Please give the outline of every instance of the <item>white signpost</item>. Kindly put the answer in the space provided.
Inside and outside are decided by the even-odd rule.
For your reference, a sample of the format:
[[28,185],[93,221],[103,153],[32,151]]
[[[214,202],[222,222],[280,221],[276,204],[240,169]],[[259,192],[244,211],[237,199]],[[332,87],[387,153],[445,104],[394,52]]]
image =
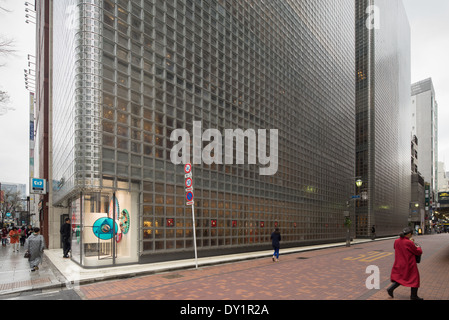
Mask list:
[[184,169],[185,171],[185,176],[186,198],[187,202],[186,204],[191,206],[192,210],[193,229],[194,243],[195,259],[196,269],[198,269],[197,243],[196,242],[196,228],[195,221],[194,202],[193,184],[192,171],[192,166],[189,162],[188,164],[186,164]]

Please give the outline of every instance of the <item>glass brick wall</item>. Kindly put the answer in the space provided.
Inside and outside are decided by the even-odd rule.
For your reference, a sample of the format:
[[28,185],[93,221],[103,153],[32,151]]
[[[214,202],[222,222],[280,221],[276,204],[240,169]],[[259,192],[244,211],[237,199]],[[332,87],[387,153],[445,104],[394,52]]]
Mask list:
[[[401,0],[387,1],[381,0],[375,1],[361,0],[356,2],[356,148],[356,175],[361,177],[364,183],[358,192],[367,192],[367,201],[357,201],[356,218],[356,234],[363,237],[370,236],[371,225],[376,225],[376,235],[395,235],[407,224],[410,198],[410,127],[410,58],[410,29],[404,7]],[[379,10],[381,24],[379,28],[367,29],[366,22],[369,17],[366,11],[369,5],[375,5]]]
[[62,0],[53,4],[53,81],[52,85],[53,89],[53,121],[52,125],[53,133],[53,201],[57,203],[66,200],[68,196],[76,194],[81,190],[97,189],[100,185],[101,133],[102,129],[101,124],[102,83],[101,70],[101,31],[100,16],[101,8],[93,4],[97,1]]
[[53,108],[52,113],[53,120],[52,127],[52,134],[53,138],[52,142],[53,158],[52,166],[54,179],[53,186],[53,199],[57,201],[62,199],[65,194],[71,192],[75,187],[75,139],[74,135],[75,127],[75,88],[76,66],[75,50],[76,44],[76,29],[71,27],[77,23],[70,25],[66,23],[68,17],[66,12],[68,7],[76,10],[77,6],[77,0],[64,0],[53,3],[53,44],[58,44],[53,46],[53,74],[52,99]]
[[[346,202],[353,194],[355,153],[354,134],[355,127],[354,100],[354,3],[344,0],[328,1],[291,1],[141,0],[91,0],[81,6],[100,29],[91,33],[94,38],[87,47],[94,53],[94,84],[101,84],[101,104],[94,100],[87,109],[101,117],[101,147],[90,140],[93,154],[99,153],[99,190],[128,190],[140,192],[140,250],[142,255],[193,250],[193,242],[191,209],[185,205],[184,168],[170,162],[170,152],[173,146],[170,136],[174,129],[185,129],[192,134],[194,121],[201,121],[203,129],[213,128],[223,132],[227,129],[279,129],[278,157],[280,166],[274,176],[260,176],[258,165],[195,165],[193,169],[198,250],[254,246],[270,244],[270,235],[276,225],[281,229],[284,245],[344,239],[346,230],[343,225]],[[89,164],[85,163],[81,175],[95,189],[97,165],[95,155]],[[80,24],[82,29],[88,27],[88,18]],[[84,78],[86,73],[78,68],[78,77]],[[97,47],[96,31],[101,34]]]

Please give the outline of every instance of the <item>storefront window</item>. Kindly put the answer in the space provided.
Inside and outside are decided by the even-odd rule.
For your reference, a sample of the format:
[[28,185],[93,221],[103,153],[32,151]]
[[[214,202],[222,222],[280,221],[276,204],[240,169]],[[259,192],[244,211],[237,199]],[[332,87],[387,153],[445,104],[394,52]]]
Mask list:
[[72,255],[74,260],[84,266],[107,266],[126,263],[133,263],[138,261],[137,227],[138,211],[138,193],[133,193],[120,191],[115,193],[85,193],[82,198],[82,204],[79,198],[72,202]]

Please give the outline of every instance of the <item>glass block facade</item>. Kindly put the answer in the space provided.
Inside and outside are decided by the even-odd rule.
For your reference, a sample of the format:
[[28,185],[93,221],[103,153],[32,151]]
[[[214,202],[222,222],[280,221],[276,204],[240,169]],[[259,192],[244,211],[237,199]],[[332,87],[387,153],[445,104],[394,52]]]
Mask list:
[[[88,259],[111,257],[115,263],[134,260],[141,262],[154,261],[160,256],[193,254],[192,208],[186,206],[184,166],[171,163],[170,153],[175,143],[169,139],[174,129],[185,129],[192,134],[194,121],[200,121],[204,130],[212,128],[224,133],[226,129],[279,129],[278,157],[279,165],[276,175],[265,176],[259,175],[259,165],[247,164],[240,165],[210,164],[194,165],[196,233],[199,255],[251,249],[271,248],[270,235],[275,227],[280,227],[284,246],[341,240],[345,238],[344,215],[347,200],[353,195],[355,154],[354,3],[346,0],[320,1],[176,0],[59,0],[54,5],[55,19],[66,26],[54,30],[54,37],[68,40],[54,41],[55,72],[62,80],[54,83],[54,160],[54,204],[68,203],[80,235],[74,244],[80,264],[89,264]],[[122,203],[129,207],[130,231],[126,235],[123,222],[118,222],[123,238],[102,239],[95,223],[102,219],[125,217]],[[70,29],[66,27],[67,5],[73,5],[79,15]],[[104,220],[100,230],[115,228]],[[125,249],[121,248],[128,235],[130,240]],[[136,250],[138,257],[130,255]]]
[[[408,224],[411,179],[410,172],[410,145],[411,141],[410,130],[410,84],[411,79],[410,62],[410,29],[407,17],[401,0],[390,1],[386,0],[357,0],[356,5],[356,168],[356,173],[363,181],[363,185],[357,192],[366,192],[367,200],[357,202],[355,227],[357,236],[370,236],[372,225],[376,225],[376,235],[394,235]],[[367,8],[373,4],[376,9],[375,14],[380,14],[380,25],[376,28],[367,28],[367,21],[373,21],[374,10],[367,13]]]

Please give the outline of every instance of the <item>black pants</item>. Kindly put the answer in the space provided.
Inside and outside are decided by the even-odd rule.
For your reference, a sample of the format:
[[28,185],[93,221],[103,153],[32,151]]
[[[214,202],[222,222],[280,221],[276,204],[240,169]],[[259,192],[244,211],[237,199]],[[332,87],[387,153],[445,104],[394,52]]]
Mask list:
[[68,254],[71,249],[71,242],[69,238],[64,238],[63,241],[63,253],[64,257],[68,257]]
[[[391,286],[388,289],[389,293],[392,295],[394,290],[400,286],[400,284],[396,282],[393,282]],[[418,288],[413,288],[412,286],[411,291],[411,297],[414,298],[418,297]]]

